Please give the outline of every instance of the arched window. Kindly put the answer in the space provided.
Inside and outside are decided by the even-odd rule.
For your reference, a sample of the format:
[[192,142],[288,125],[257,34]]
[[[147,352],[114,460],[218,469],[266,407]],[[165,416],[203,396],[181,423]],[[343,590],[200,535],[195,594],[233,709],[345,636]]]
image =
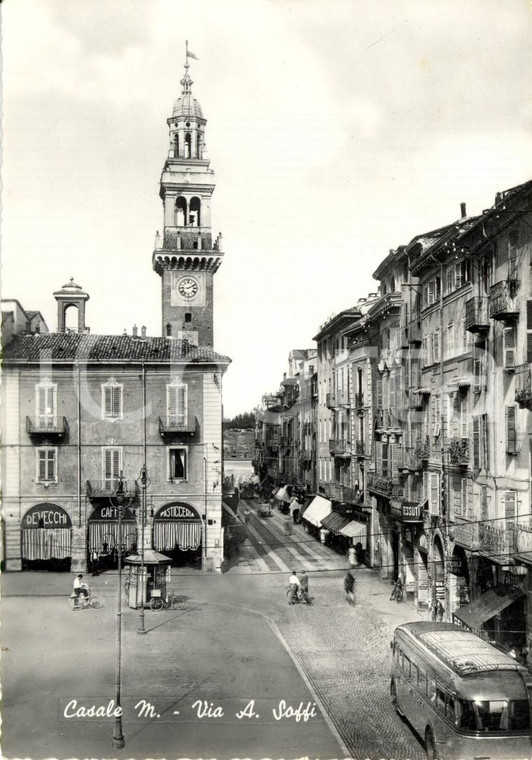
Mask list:
[[192,146],[192,141],[191,134],[187,132],[185,135],[185,158],[189,160],[192,156],[191,150]]
[[179,134],[176,132],[174,136],[174,157],[179,157]]
[[201,207],[201,202],[199,198],[193,197],[190,202],[190,206],[189,225],[195,227],[201,226],[201,219],[200,215]]
[[176,226],[180,227],[182,226],[186,226],[187,222],[187,203],[184,197],[181,196],[177,198],[176,205]]
[[201,159],[202,157],[202,136],[199,132],[197,135],[197,158]]
[[77,304],[69,304],[65,309],[64,315],[65,319],[65,332],[71,332],[78,333],[79,308]]
[[395,292],[395,279],[393,275],[391,279],[390,288],[391,292]]

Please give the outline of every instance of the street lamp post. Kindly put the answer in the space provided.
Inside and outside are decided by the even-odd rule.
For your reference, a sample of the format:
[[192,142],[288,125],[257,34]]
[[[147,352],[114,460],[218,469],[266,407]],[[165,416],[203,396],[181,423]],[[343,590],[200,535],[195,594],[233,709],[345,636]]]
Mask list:
[[127,485],[121,472],[116,482],[116,486],[109,498],[111,505],[117,508],[118,512],[118,579],[117,602],[116,651],[116,703],[115,720],[113,736],[113,746],[117,748],[124,748],[125,742],[122,727],[121,686],[122,633],[122,553],[123,549],[122,540],[122,521],[124,509],[131,505],[132,497],[127,490]]
[[147,475],[147,469],[145,463],[142,468],[139,480],[139,484],[142,490],[141,525],[141,544],[140,551],[141,563],[140,567],[141,591],[139,619],[139,626],[137,630],[138,635],[147,633],[145,629],[144,596],[145,592],[144,575],[144,539],[145,523],[147,516],[146,494],[148,486],[151,482]]

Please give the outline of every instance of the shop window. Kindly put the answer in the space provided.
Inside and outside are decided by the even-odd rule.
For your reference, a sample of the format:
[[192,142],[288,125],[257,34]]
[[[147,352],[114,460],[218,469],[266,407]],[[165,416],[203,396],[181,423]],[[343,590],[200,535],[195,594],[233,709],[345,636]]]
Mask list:
[[187,457],[188,453],[186,447],[170,447],[168,450],[168,478],[170,481],[177,480],[183,480],[187,479]]
[[36,450],[37,471],[36,478],[38,483],[48,483],[57,482],[57,448],[53,447],[41,447]]
[[117,383],[114,378],[110,378],[108,382],[102,385],[102,419],[114,420],[123,418],[123,385]]

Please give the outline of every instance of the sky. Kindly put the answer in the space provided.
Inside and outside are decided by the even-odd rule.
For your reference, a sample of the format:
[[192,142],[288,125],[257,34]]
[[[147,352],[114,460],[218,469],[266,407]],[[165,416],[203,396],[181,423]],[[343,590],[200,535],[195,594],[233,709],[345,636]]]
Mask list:
[[223,232],[224,261],[215,278],[215,350],[233,359],[224,379],[224,416],[231,417],[259,406],[262,395],[278,390],[291,349],[311,348],[322,323],[378,287],[371,275],[389,252],[421,233],[458,220],[462,201],[472,216],[493,205],[495,193],[532,179],[532,2],[525,0],[203,0],[6,0],[1,4],[3,83],[2,226],[2,298],[17,298],[25,309],[41,310],[52,332],[57,328],[54,292],[73,277],[90,295],[86,321],[94,334],[119,334],[145,324],[149,335],[161,335],[161,283],[151,264],[155,232],[163,229],[159,182],[168,147],[167,119],[181,90],[186,41],[198,59],[190,61],[194,93],[207,119],[206,144],[217,183],[212,205],[213,233]]

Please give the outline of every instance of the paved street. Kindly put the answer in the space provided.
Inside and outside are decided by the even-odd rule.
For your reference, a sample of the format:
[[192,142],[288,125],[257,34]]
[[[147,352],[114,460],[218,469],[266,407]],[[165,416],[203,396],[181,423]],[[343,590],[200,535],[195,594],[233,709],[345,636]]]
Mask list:
[[[72,698],[83,704],[107,705],[114,695],[116,575],[106,574],[90,580],[95,590],[105,598],[105,609],[71,612],[68,603],[72,576],[56,574],[8,574],[4,576],[4,754],[10,757],[175,757],[392,758],[421,758],[425,753],[409,728],[394,714],[389,702],[389,638],[396,624],[419,617],[411,605],[390,603],[388,590],[369,569],[359,569],[358,604],[354,609],[345,602],[341,585],[346,560],[296,526],[292,535],[286,535],[284,517],[276,509],[270,518],[251,517],[249,535],[238,561],[222,577],[174,569],[173,587],[188,596],[186,611],[146,611],[146,636],[137,635],[138,611],[124,610],[123,706],[126,747],[122,752],[112,749],[113,720],[64,718],[64,710]],[[288,607],[284,596],[288,569],[308,569],[314,605]],[[160,717],[140,716],[138,704],[143,697]],[[205,700],[212,714],[220,706],[225,714],[211,717],[197,715]],[[280,717],[286,706],[308,711],[306,716]],[[251,703],[255,716],[235,717]]]

